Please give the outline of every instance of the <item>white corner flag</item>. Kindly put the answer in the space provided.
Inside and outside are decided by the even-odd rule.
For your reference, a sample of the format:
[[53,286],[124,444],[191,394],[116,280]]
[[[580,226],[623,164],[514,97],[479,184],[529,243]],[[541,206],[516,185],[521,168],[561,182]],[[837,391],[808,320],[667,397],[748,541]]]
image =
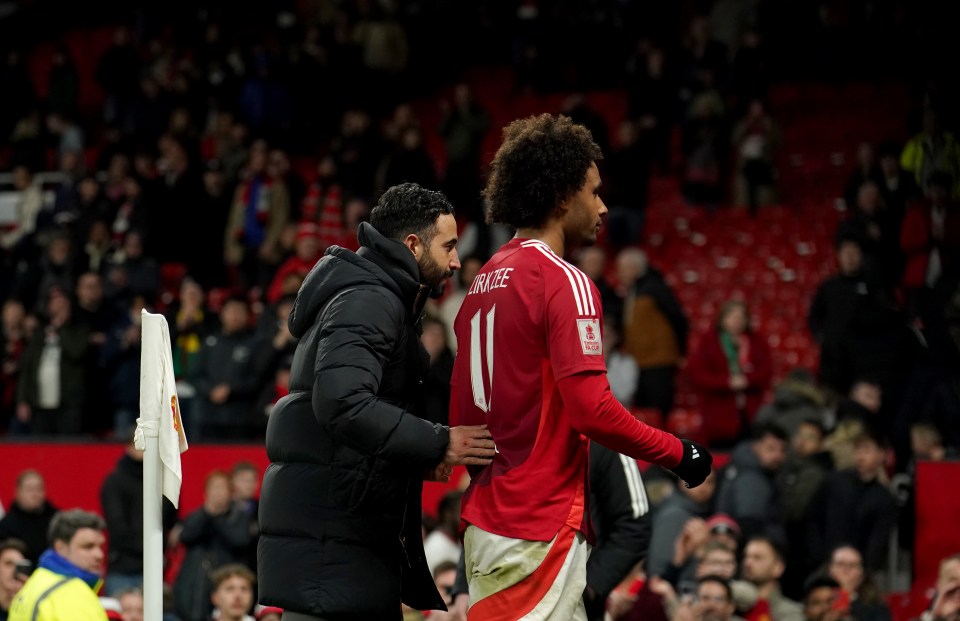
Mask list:
[[140,374],[140,417],[137,421],[135,442],[138,449],[146,450],[145,437],[159,436],[159,457],[162,464],[162,493],[178,508],[182,476],[180,456],[188,447],[182,423],[176,389],[168,324],[162,315],[149,313],[143,309],[141,316],[142,326],[141,369]]
[[164,316],[141,311],[141,330],[140,413],[135,434],[135,447],[144,451],[143,484],[143,533],[144,621],[160,621],[163,611],[163,534],[161,492],[178,508],[182,477],[180,454],[188,449],[182,423],[176,389],[168,324]]

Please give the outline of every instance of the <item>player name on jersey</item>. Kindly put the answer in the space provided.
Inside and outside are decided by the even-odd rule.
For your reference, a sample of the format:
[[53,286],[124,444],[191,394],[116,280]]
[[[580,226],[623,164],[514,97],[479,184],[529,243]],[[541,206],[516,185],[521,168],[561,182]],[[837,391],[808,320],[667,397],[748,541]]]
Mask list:
[[507,287],[510,275],[514,268],[500,268],[487,273],[480,273],[475,278],[467,295],[479,293],[486,293],[494,289],[503,288]]

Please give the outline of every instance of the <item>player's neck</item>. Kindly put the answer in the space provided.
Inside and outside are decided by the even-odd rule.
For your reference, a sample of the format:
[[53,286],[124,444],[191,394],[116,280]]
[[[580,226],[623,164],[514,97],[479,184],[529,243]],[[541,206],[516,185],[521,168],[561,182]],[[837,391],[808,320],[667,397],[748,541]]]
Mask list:
[[542,228],[521,228],[517,230],[516,235],[518,238],[529,239],[535,239],[546,243],[557,256],[564,257],[566,246],[563,230],[559,227],[549,226]]

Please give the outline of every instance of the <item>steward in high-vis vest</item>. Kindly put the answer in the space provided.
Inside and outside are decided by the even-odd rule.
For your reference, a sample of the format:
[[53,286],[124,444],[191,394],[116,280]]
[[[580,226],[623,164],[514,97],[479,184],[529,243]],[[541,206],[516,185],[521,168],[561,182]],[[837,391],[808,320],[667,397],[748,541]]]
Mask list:
[[100,576],[104,559],[103,552],[105,521],[96,514],[76,509],[55,514],[50,527],[50,547],[40,556],[39,565],[15,597],[11,605],[9,621],[107,621],[107,616],[97,594],[102,581]]

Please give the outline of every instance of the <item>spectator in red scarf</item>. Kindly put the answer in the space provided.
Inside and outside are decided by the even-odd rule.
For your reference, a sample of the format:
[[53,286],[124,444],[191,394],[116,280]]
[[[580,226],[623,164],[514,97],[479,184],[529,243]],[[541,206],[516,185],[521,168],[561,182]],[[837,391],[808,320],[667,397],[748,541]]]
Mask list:
[[271,304],[277,303],[284,294],[284,283],[291,274],[298,274],[302,277],[306,276],[321,256],[321,243],[319,227],[311,223],[301,223],[297,229],[295,244],[295,254],[284,262],[276,272],[267,293],[267,301]]
[[720,311],[716,329],[703,336],[689,360],[689,371],[698,393],[700,407],[711,446],[730,446],[741,437],[754,417],[771,380],[771,354],[765,339],[750,329],[748,308],[745,303],[733,300],[724,304]]

